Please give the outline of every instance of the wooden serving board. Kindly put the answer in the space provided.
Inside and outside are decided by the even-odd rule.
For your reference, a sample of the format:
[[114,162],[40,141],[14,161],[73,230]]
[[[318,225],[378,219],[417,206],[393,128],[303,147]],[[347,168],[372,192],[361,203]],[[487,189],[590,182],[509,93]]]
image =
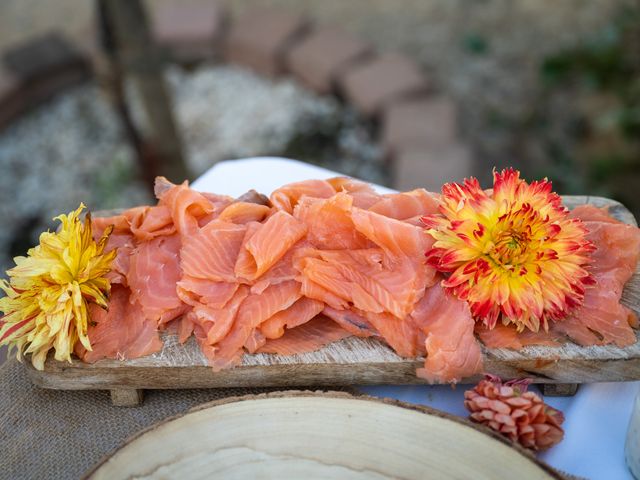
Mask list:
[[[71,363],[55,361],[50,356],[43,371],[37,371],[27,362],[29,376],[37,386],[54,389],[111,389],[114,396],[114,403],[133,404],[141,399],[139,389],[216,388],[229,387],[280,387],[369,384],[414,384],[425,382],[416,377],[415,370],[423,363],[423,359],[406,359],[398,356],[388,347],[377,340],[352,337],[334,343],[316,352],[289,356],[266,354],[245,355],[241,366],[214,373],[193,339],[182,345],[178,344],[176,336],[166,334],[163,351],[146,357],[130,360],[103,360],[89,365],[76,359]],[[504,378],[529,377],[540,384],[574,384],[591,382],[640,380],[640,334],[637,342],[630,347],[602,346],[582,347],[572,343],[557,347],[531,346],[518,351],[484,348],[485,370]],[[611,215],[625,223],[637,225],[634,216],[620,203],[603,197],[564,196],[564,203],[570,208],[586,203],[608,208]],[[640,315],[640,266],[625,287],[622,302]],[[476,382],[479,377],[464,380]],[[572,393],[565,389],[557,393]]]
[[145,478],[150,479],[179,478],[235,479],[254,478],[270,479],[297,478],[319,479],[334,478],[355,480],[382,479],[512,479],[514,475],[523,480],[564,479],[562,475],[498,433],[456,417],[425,407],[364,397],[355,397],[343,393],[279,392],[225,399],[200,406],[185,414],[160,423],[137,435],[88,473],[86,480]]

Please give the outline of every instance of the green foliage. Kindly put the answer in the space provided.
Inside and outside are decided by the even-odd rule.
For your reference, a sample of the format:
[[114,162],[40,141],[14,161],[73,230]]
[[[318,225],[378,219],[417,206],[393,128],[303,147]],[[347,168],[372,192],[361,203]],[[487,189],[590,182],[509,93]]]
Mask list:
[[[546,140],[551,166],[545,169],[544,173],[558,180],[566,193],[578,193],[579,189],[596,194],[607,195],[624,201],[638,215],[640,211],[640,196],[629,192],[630,179],[638,179],[640,187],[640,7],[625,8],[618,17],[607,27],[581,46],[549,56],[540,66],[545,98],[550,99],[555,91],[570,92],[578,111],[575,122],[583,126],[572,134],[577,145],[561,147],[548,136]],[[589,98],[606,99],[597,111],[580,112],[578,107],[588,103]],[[542,114],[538,121],[539,125],[546,125],[549,121]]]
[[463,46],[466,51],[473,54],[481,55],[487,53],[489,49],[489,45],[487,40],[479,34],[475,33],[468,33],[463,39]]

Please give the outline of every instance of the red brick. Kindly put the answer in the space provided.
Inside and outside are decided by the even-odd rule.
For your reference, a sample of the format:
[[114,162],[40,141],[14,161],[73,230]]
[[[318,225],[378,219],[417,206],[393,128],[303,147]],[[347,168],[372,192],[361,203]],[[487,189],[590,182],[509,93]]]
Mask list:
[[167,50],[172,60],[183,62],[189,62],[213,58],[220,53],[222,40],[227,18],[227,13],[223,6],[214,0],[205,1],[165,4],[160,4],[152,9],[153,33],[158,44],[163,48]]
[[459,181],[473,174],[473,168],[471,152],[467,146],[459,143],[454,143],[447,145],[436,146],[415,144],[411,147],[395,153],[392,157],[394,176],[393,187],[400,190],[408,190],[421,187],[431,191],[440,191],[442,184],[453,181]]
[[358,39],[339,30],[328,28],[322,28],[311,33],[291,48],[286,57],[287,68],[301,80],[305,85],[321,94],[329,93],[333,88],[338,75],[342,71],[352,63],[359,60],[372,51],[371,46],[365,42]]
[[264,75],[275,76],[285,72],[284,59],[287,49],[292,46],[294,41],[302,37],[309,27],[309,21],[304,17],[297,14],[268,9],[260,9],[256,8],[245,14],[231,25],[226,41],[224,51],[225,57],[228,62],[235,63],[249,67]]
[[397,54],[385,54],[373,58],[348,69],[338,77],[339,86],[348,101],[352,104],[362,113],[369,116],[378,114],[386,104],[395,99],[402,98],[428,91],[429,87],[429,82],[419,68],[416,63],[404,56]]
[[394,101],[384,109],[383,117],[382,142],[387,152],[405,148],[415,144],[427,144],[433,146],[446,145],[455,141],[457,132],[456,109],[455,105],[451,99],[443,97],[425,97],[422,98]]

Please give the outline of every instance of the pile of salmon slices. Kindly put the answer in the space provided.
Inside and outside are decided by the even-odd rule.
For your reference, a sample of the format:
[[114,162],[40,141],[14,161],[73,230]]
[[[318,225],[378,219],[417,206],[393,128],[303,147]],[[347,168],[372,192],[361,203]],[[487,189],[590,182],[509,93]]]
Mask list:
[[405,358],[425,357],[424,367],[417,370],[417,375],[432,383],[455,382],[483,371],[482,343],[489,347],[521,348],[532,344],[556,345],[571,340],[582,345],[615,344],[622,347],[636,342],[637,317],[619,303],[623,286],[635,270],[640,248],[640,229],[617,222],[600,209],[587,206],[575,209],[572,214],[583,220],[597,249],[591,270],[598,284],[587,292],[584,303],[568,319],[555,323],[549,332],[521,333],[504,325],[488,331],[477,326],[466,303],[445,292],[440,285],[442,278],[424,259],[433,242],[420,223],[421,216],[437,213],[439,195],[422,190],[380,195],[365,183],[345,178],[304,181],[283,186],[267,198],[253,191],[238,198],[193,191],[187,184],[174,185],[158,177],[155,189],[158,205],[133,208],[110,218],[93,218],[94,237],[99,238],[109,225],[114,225],[106,250],[118,249],[109,277],[112,285],[108,311],[92,304],[89,333],[92,351],[77,347],[76,354],[87,363],[106,358],[131,359],[161,351],[163,330],[175,332],[183,343],[193,335],[214,371],[239,365],[245,353],[294,354],[312,351],[349,336],[374,337]]

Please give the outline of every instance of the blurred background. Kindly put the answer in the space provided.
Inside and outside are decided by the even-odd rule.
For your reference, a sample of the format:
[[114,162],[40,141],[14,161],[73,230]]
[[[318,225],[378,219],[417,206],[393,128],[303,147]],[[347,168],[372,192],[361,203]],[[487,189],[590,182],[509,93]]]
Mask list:
[[608,0],[327,0],[141,1],[127,0],[1,0],[0,13],[0,271],[10,267],[12,256],[23,254],[58,213],[72,210],[83,200],[92,210],[126,207],[152,201],[150,186],[156,173],[174,180],[193,179],[221,160],[261,155],[285,156],[317,164],[370,181],[405,190],[422,186],[436,191],[443,182],[476,175],[488,186],[493,167],[515,166],[529,179],[548,176],[559,193],[603,195],[618,199],[640,215],[640,4],[636,1]]

